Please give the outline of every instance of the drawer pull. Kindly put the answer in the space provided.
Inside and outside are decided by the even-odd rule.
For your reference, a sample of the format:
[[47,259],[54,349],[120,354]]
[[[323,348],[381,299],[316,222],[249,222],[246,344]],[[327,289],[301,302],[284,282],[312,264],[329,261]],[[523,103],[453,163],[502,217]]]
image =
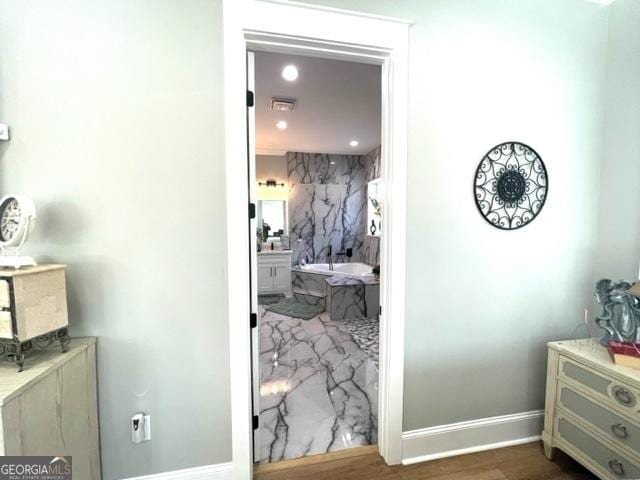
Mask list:
[[614,435],[619,438],[623,438],[623,439],[628,437],[628,432],[626,427],[622,424],[615,424],[611,426],[611,429]]
[[619,460],[615,459],[608,462],[609,467],[611,471],[615,474],[619,476],[623,476],[625,473],[624,466]]
[[621,404],[625,406],[632,406],[636,403],[634,395],[630,391],[625,388],[620,386],[613,387],[613,393],[616,400]]

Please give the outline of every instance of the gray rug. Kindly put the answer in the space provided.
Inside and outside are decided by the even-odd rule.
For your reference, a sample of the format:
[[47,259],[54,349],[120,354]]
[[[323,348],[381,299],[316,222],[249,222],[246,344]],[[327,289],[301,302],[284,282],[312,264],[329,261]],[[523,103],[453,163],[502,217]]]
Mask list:
[[271,305],[279,302],[286,298],[284,294],[269,294],[267,295],[258,295],[258,304],[261,305]]
[[309,320],[325,311],[323,305],[312,305],[300,303],[294,298],[285,298],[279,302],[266,307],[266,310],[276,313],[304,320]]

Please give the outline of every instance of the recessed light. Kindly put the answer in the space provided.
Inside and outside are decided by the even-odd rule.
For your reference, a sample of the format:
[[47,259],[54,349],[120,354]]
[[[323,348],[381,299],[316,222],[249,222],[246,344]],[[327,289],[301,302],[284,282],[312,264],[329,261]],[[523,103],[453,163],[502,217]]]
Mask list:
[[276,123],[276,127],[279,129],[283,130],[287,128],[287,122],[282,120]]
[[282,71],[282,76],[285,80],[290,81],[295,81],[298,77],[298,70],[296,66],[292,65],[286,65]]
[[357,147],[359,144],[360,143],[356,140],[351,140],[349,143],[350,146],[353,147]]

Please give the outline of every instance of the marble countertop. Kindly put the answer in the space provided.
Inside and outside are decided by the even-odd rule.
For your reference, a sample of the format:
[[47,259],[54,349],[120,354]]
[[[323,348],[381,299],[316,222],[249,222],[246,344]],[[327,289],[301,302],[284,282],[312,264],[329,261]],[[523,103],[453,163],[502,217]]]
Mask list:
[[62,353],[58,342],[54,342],[47,348],[40,350],[36,348],[26,354],[23,372],[18,372],[15,363],[5,358],[0,358],[0,405],[4,405],[11,399],[46,375],[49,370],[56,369],[83,352],[91,345],[96,343],[96,337],[84,337],[82,338],[72,338],[67,353]]

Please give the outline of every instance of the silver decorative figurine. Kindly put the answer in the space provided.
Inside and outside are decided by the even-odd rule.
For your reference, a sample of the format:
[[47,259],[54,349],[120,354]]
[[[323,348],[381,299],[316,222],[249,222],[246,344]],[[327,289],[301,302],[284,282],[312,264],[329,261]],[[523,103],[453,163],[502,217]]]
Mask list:
[[598,326],[606,331],[600,343],[606,347],[611,341],[640,343],[640,299],[631,292],[633,284],[624,281],[614,282],[609,279],[602,279],[596,284],[595,297],[603,309],[602,314],[594,321]]

